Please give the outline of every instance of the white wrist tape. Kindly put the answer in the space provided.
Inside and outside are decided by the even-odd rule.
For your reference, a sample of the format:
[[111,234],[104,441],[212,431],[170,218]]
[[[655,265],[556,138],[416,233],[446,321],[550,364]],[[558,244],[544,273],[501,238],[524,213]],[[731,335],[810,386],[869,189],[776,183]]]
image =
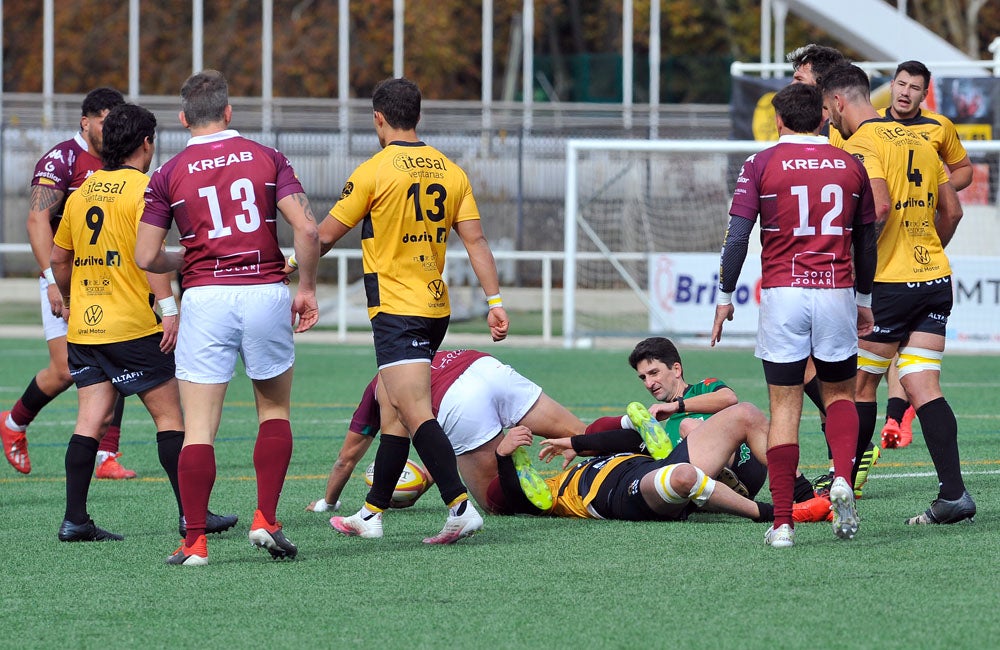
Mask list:
[[170,296],[158,301],[162,316],[176,316],[178,313],[178,308],[174,296]]
[[50,267],[43,270],[43,275],[49,287],[56,284],[56,282],[51,267]]

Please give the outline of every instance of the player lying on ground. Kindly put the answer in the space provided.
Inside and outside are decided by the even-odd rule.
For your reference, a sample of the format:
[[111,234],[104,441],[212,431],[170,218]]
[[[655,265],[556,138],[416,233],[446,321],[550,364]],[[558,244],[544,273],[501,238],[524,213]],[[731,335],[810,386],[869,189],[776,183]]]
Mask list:
[[[473,497],[485,510],[490,511],[486,497],[487,487],[496,476],[495,451],[502,437],[502,429],[522,423],[543,436],[562,437],[583,433],[585,424],[543,392],[541,388],[506,365],[485,353],[474,350],[438,351],[431,365],[431,395],[433,412],[443,428],[457,456],[459,471]],[[377,375],[368,385],[352,418],[347,435],[330,473],[324,498],[310,504],[306,510],[322,511],[339,508],[340,493],[379,432],[381,424],[379,405],[375,397]]]
[[512,428],[498,446],[496,453],[499,493],[491,488],[491,499],[503,500],[505,512],[581,518],[635,520],[685,520],[691,512],[701,508],[748,518],[761,523],[774,518],[771,504],[755,502],[738,494],[728,486],[710,477],[721,471],[730,456],[744,440],[736,419],[742,411],[757,410],[750,404],[739,404],[719,416],[733,420],[726,430],[730,433],[724,441],[694,432],[663,459],[657,460],[642,452],[642,439],[637,433],[627,430],[612,431],[569,438],[543,441],[542,456],[549,459],[562,454],[569,463],[578,454],[601,453],[565,469],[553,478],[544,479],[531,465],[524,448],[532,444],[532,430],[522,426]]

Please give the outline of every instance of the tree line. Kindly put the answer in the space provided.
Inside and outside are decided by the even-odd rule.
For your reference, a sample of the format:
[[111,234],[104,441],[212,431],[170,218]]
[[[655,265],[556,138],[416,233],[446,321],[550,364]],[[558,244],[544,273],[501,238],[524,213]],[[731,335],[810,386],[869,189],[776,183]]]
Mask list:
[[[405,75],[419,81],[427,98],[473,100],[481,97],[481,3],[464,0],[405,0]],[[55,4],[55,93],[83,93],[97,85],[128,87],[128,1],[61,0]],[[274,0],[273,93],[280,97],[338,97],[338,0]],[[534,0],[534,53],[546,62],[546,70],[557,97],[571,97],[577,80],[573,62],[583,55],[619,54],[622,40],[622,0]],[[661,0],[662,59],[709,56],[748,61],[759,59],[759,0]],[[220,69],[228,76],[232,96],[261,95],[261,0],[214,0],[204,3],[203,65]],[[175,95],[192,69],[191,2],[140,0],[140,95]],[[350,92],[352,97],[368,97],[376,82],[392,74],[393,36],[393,0],[356,0],[350,4]],[[989,58],[986,48],[1000,29],[1000,3],[983,0],[907,0],[908,14],[977,58]],[[38,0],[4,0],[4,91],[9,92],[42,92],[42,3]],[[501,100],[508,70],[519,78],[521,62],[512,53],[511,37],[518,33],[522,0],[494,0],[494,97]],[[649,0],[634,0],[634,38],[637,67],[644,66],[649,49]],[[810,42],[841,46],[817,28],[789,14],[786,37],[789,48]],[[666,101],[700,101],[682,93]]]

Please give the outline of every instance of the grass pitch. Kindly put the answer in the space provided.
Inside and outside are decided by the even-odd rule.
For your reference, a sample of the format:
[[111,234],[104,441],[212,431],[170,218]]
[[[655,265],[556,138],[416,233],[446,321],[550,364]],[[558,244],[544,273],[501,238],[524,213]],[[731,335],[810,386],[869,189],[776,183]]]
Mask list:
[[[256,499],[251,459],[256,423],[249,383],[241,374],[231,385],[217,442],[218,478],[210,505],[214,512],[240,514],[238,527],[209,540],[209,567],[167,567],[163,561],[178,545],[175,504],[157,460],[153,424],[136,398],[128,400],[122,437],[123,464],[139,472],[137,480],[93,482],[89,510],[98,524],[127,537],[120,543],[64,544],[55,539],[64,508],[63,454],[75,420],[76,396],[72,389],[50,404],[28,431],[33,473],[24,477],[0,462],[0,496],[7,541],[0,598],[5,646],[14,647],[283,647],[635,648],[796,648],[809,647],[946,648],[991,647],[1000,633],[997,584],[1000,577],[1000,435],[996,402],[996,357],[949,355],[944,364],[943,388],[958,417],[963,468],[979,509],[975,525],[910,528],[902,520],[925,509],[936,492],[936,479],[920,434],[907,449],[887,451],[875,468],[859,507],[863,522],[855,541],[836,540],[827,524],[799,524],[795,548],[783,551],[763,546],[764,525],[711,514],[674,524],[487,516],[484,533],[450,547],[427,547],[419,540],[441,528],[445,512],[433,490],[410,509],[387,514],[383,540],[338,537],[327,523],[330,513],[306,513],[304,506],[323,494],[326,476],[361,391],[375,370],[371,348],[300,344],[293,400],[295,451],[279,509],[287,534],[301,549],[296,562],[276,562],[248,544],[246,533]],[[493,346],[484,338],[480,346],[512,365],[585,420],[621,412],[630,400],[649,401],[621,351],[520,350],[507,343]],[[687,380],[719,375],[744,399],[766,408],[766,392],[759,363],[745,350],[683,350]],[[47,357],[41,340],[0,340],[0,403],[8,409]],[[802,464],[808,476],[826,470],[826,454],[814,408],[806,406],[802,427]],[[347,514],[359,507],[366,491],[361,474],[374,455],[374,447],[343,494]]]

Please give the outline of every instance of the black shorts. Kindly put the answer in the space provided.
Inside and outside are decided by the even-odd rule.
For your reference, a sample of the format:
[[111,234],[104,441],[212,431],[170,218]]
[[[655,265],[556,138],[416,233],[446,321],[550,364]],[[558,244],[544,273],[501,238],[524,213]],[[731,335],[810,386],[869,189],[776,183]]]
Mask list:
[[690,462],[687,447],[687,442],[684,438],[665,459],[657,460],[650,457],[638,457],[622,463],[611,472],[600,487],[592,504],[596,512],[606,519],[612,519],[636,521],[682,521],[687,519],[689,514],[698,508],[690,502],[680,511],[672,515],[657,513],[650,508],[640,490],[640,483],[643,477],[650,472],[674,464]]
[[[808,359],[804,359],[796,362],[781,363],[762,360],[766,383],[773,386],[795,386],[803,384],[805,376],[805,371]],[[820,381],[828,383],[838,383],[852,379],[856,376],[857,366],[857,354],[840,361],[828,362],[812,357],[817,377]]]
[[922,332],[945,336],[947,321],[953,305],[953,285],[950,276],[936,280],[916,283],[875,283],[873,288],[872,303],[875,327],[873,333],[864,337],[866,341],[886,343],[905,342],[912,332]]
[[757,495],[767,479],[767,467],[753,456],[747,444],[742,444],[737,450],[735,460],[721,471],[717,479],[730,487],[739,494],[752,500]]
[[126,396],[141,393],[165,383],[175,377],[175,365],[173,353],[165,354],[158,348],[163,334],[157,333],[139,339],[107,344],[88,344],[68,343],[68,367],[77,389],[109,381],[120,394]]
[[379,313],[371,320],[373,332],[377,366],[380,368],[400,362],[420,360],[432,361],[446,334],[450,317],[432,318]]

